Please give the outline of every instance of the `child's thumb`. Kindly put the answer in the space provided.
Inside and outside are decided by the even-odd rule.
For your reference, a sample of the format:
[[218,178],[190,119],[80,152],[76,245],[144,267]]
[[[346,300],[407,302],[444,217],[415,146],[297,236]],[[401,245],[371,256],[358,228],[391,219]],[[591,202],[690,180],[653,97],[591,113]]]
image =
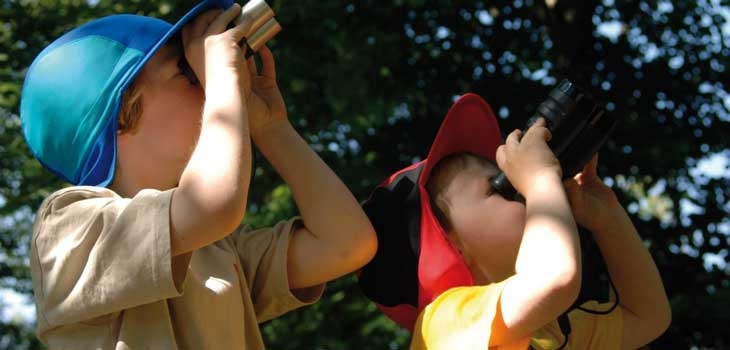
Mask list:
[[496,159],[497,165],[501,170],[505,164],[506,158],[505,160],[506,154],[505,145],[501,145],[497,148],[495,157]]

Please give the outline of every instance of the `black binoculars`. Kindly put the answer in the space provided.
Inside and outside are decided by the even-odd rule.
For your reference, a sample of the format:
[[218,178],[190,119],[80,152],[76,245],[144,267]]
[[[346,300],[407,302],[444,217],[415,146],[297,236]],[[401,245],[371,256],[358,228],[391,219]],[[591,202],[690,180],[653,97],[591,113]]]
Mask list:
[[[606,141],[615,128],[616,124],[616,119],[606,113],[604,108],[589,94],[568,80],[564,79],[551,91],[547,99],[539,105],[535,114],[528,120],[525,130],[541,117],[545,119],[547,128],[553,133],[548,145],[560,162],[564,180],[579,173]],[[509,181],[504,173],[500,173],[490,180],[492,188],[505,198],[509,200],[520,200],[519,195]]]

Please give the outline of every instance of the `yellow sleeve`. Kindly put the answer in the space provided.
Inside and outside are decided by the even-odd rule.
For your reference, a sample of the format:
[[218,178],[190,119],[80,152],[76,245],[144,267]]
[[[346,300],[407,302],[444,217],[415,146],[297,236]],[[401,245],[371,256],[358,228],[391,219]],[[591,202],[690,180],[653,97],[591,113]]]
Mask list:
[[[500,296],[505,283],[505,281],[499,283],[482,286],[459,287],[451,289],[443,293],[423,310],[419,316],[415,325],[410,348],[416,350],[487,349],[491,333],[492,323],[496,314]],[[526,338],[508,346],[499,347],[499,349],[526,349],[528,339]]]
[[[573,310],[568,314],[571,330],[566,349],[574,349],[611,350],[620,348],[623,332],[623,320],[621,310],[618,306],[610,313],[603,315],[589,313],[578,309]],[[563,334],[555,320],[533,334],[531,341],[532,346],[536,349],[557,349],[563,342]],[[584,309],[601,311],[610,309],[613,303],[599,303],[595,301],[589,301],[581,305]]]

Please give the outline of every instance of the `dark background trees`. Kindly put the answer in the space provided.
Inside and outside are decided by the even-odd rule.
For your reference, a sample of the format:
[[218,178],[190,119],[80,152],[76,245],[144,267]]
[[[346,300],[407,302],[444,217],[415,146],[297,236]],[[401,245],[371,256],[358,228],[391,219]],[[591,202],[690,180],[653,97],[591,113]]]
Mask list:
[[[600,155],[600,174],[620,194],[660,268],[673,308],[673,326],[651,346],[655,348],[730,348],[730,286],[727,263],[730,228],[730,152],[728,148],[730,97],[727,85],[730,60],[730,5],[718,0],[678,1],[575,0],[455,1],[440,0],[346,1],[270,1],[284,30],[271,44],[279,66],[279,79],[294,125],[362,200],[389,173],[425,156],[439,123],[456,95],[474,91],[485,98],[499,116],[503,132],[520,127],[556,82],[568,77],[592,92],[621,123]],[[130,12],[176,19],[191,2],[159,1],[4,0],[0,2],[0,291],[0,349],[39,349],[27,319],[11,312],[17,296],[33,297],[28,268],[29,235],[34,212],[43,198],[62,185],[30,156],[19,131],[19,98],[24,74],[32,59],[46,44],[69,29],[92,18],[113,13]],[[331,283],[321,302],[263,325],[263,332],[271,349],[361,349],[406,348],[409,334],[382,317],[361,295],[351,275]],[[258,156],[247,221],[257,227],[297,213],[288,190],[264,160]]]

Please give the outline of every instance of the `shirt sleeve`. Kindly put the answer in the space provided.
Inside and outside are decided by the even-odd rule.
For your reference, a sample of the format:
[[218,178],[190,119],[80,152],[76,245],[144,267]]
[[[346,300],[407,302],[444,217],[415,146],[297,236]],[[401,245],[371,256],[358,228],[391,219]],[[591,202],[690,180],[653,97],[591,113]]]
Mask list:
[[[506,281],[498,283],[484,286],[474,286],[453,288],[443,293],[426,307],[420,314],[415,325],[410,349],[414,350],[487,349],[492,333],[492,325],[497,312],[500,296]],[[528,338],[523,338],[513,343],[491,348],[500,349],[526,349],[528,344]]]
[[[621,308],[617,307],[608,314],[595,314],[576,309],[568,313],[571,331],[565,348],[572,349],[580,349],[611,350],[620,348],[623,335],[623,319]],[[532,340],[533,347],[537,349],[556,349],[564,342],[564,336],[556,321],[554,321],[534,333]],[[610,309],[613,303],[599,303],[595,301],[589,301],[581,305],[583,309],[600,311]]]
[[289,286],[287,268],[287,255],[291,235],[296,233],[296,229],[301,223],[297,217],[277,223],[274,227],[251,231],[245,228],[230,236],[236,248],[246,280],[249,281],[249,287],[258,322],[270,320],[296,308],[316,302],[322,295],[324,288],[324,284],[297,290],[293,292]]
[[[173,271],[170,247],[169,212],[173,190],[164,192],[145,190],[130,199],[120,197],[108,189],[91,187],[71,187],[52,194],[42,205],[37,215],[31,247],[31,266],[39,323],[39,333],[48,328],[82,321],[148,303],[181,295],[185,272],[190,255],[175,258],[177,268]],[[183,276],[176,279],[172,275]]]

